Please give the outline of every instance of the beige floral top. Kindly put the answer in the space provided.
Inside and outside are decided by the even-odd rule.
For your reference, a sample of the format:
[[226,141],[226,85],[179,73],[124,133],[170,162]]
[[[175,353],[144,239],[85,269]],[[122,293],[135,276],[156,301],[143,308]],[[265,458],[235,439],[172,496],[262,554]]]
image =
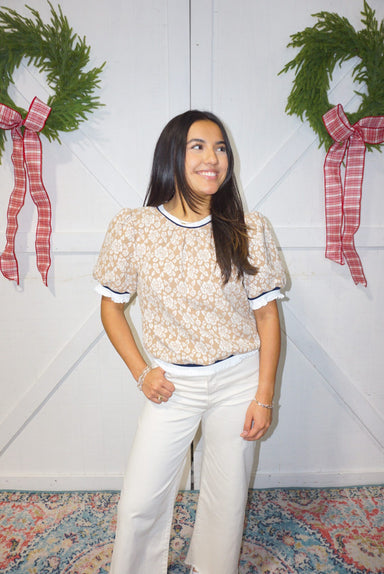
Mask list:
[[126,302],[136,291],[139,299],[143,322],[144,346],[151,355],[168,363],[208,365],[233,355],[245,353],[257,349],[260,345],[252,309],[265,305],[268,301],[282,297],[279,289],[285,285],[285,275],[271,231],[265,218],[260,213],[252,213],[246,216],[249,232],[250,261],[260,269],[255,276],[246,275],[243,279],[237,280],[235,272],[227,284],[223,285],[220,269],[216,261],[210,217],[194,223],[184,223],[170,214],[161,206],[132,209],[123,209],[110,223],[94,272],[94,277],[99,283],[96,291],[118,302]]

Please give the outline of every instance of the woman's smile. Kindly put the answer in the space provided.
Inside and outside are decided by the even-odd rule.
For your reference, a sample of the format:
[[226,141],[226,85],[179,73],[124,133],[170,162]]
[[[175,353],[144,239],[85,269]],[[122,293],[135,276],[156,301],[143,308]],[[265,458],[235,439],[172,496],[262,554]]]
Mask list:
[[204,177],[209,180],[215,179],[218,177],[218,173],[214,171],[198,171],[197,173],[203,177]]

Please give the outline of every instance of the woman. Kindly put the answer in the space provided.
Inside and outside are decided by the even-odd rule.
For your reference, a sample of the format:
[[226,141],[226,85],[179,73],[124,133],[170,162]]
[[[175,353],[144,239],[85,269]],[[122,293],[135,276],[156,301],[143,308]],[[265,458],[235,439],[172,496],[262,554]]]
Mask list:
[[[116,538],[111,568],[112,574],[167,574],[169,538],[175,497],[185,456],[200,423],[204,439],[200,492],[193,535],[186,561],[192,572],[203,574],[237,574],[243,528],[244,514],[256,440],[263,436],[271,424],[274,387],[280,347],[280,329],[276,301],[285,282],[284,272],[268,224],[259,213],[250,214],[245,218],[233,171],[233,152],[224,126],[214,114],[194,110],[179,115],[168,123],[160,136],[155,150],[151,177],[144,208],[122,210],[110,224],[94,273],[99,284],[96,290],[102,295],[101,314],[104,327],[112,343],[130,370],[146,400],[130,455],[119,506]],[[150,357],[150,365],[139,351],[124,315],[124,304],[137,292],[142,313],[144,346]]]

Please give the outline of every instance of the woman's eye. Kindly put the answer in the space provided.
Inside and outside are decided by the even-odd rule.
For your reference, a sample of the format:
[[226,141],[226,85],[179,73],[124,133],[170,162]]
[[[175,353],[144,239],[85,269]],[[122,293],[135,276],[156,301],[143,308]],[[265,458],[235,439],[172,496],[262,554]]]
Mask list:
[[226,153],[226,147],[224,146],[219,146],[221,147],[217,148],[217,151]]
[[198,149],[198,150],[202,149],[202,145],[200,144],[195,144],[190,148],[193,149]]

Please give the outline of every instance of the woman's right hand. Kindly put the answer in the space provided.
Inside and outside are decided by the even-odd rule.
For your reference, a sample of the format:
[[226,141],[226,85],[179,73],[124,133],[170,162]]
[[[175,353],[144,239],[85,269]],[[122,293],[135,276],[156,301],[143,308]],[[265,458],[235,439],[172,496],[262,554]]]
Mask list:
[[173,384],[165,378],[165,371],[159,367],[157,367],[150,370],[150,371],[145,377],[142,386],[142,390],[146,397],[154,403],[159,404],[163,402],[167,402],[172,395],[175,389]]

